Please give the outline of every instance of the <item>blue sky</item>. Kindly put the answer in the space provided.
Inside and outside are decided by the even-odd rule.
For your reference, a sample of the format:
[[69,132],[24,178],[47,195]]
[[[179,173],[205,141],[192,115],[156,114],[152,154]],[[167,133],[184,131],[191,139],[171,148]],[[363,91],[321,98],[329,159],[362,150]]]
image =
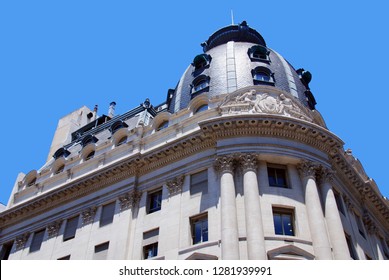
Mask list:
[[195,55],[202,52],[200,45],[216,30],[231,23],[230,12],[233,8],[235,24],[245,20],[265,38],[268,46],[282,55],[296,68],[304,68],[312,73],[311,89],[318,103],[317,108],[323,115],[330,130],[339,136],[363,164],[368,175],[375,179],[383,195],[389,196],[389,187],[386,177],[386,163],[389,155],[385,130],[388,126],[388,115],[389,45],[388,36],[389,18],[387,14],[389,4],[382,1],[288,1],[128,1],[121,0],[111,1],[21,1],[0,1],[0,93],[2,122],[0,144],[2,159],[0,175],[0,202],[6,204],[18,173],[40,168],[46,161],[54,132],[60,118],[84,105],[92,109],[98,103],[100,114],[106,114],[111,100],[117,103],[116,111],[119,115],[140,104],[147,96],[155,106],[165,100],[168,89],[175,87],[180,77]]

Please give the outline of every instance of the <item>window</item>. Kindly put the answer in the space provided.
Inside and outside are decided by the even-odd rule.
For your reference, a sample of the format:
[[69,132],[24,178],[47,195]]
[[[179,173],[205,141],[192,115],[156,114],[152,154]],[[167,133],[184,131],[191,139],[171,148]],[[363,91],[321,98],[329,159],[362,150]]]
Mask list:
[[164,121],[158,126],[157,131],[158,131],[162,130],[168,127],[169,123],[168,121]]
[[106,242],[95,246],[94,254],[93,259],[96,260],[106,260],[107,258],[108,251],[109,247],[109,242]]
[[274,187],[288,188],[286,170],[286,168],[274,167],[269,167],[267,168],[268,174],[269,186]]
[[30,253],[32,252],[39,251],[41,247],[41,243],[42,244],[45,232],[45,229],[38,231],[34,233],[32,241],[30,247]]
[[357,224],[358,230],[361,236],[366,239],[366,237],[363,224],[362,223],[361,217],[357,215],[355,215],[356,220]]
[[337,207],[340,212],[344,215],[345,215],[345,212],[341,196],[340,195],[336,190],[334,190],[334,194]]
[[350,255],[352,259],[356,260],[358,259],[352,240],[350,235],[349,237],[349,235],[345,233],[346,240],[348,247]]
[[143,233],[143,258],[146,259],[152,258],[158,255],[158,242],[159,232],[159,228],[157,228]]
[[0,260],[8,260],[9,258],[9,256],[11,252],[13,245],[14,242],[13,241],[3,244],[0,254]]
[[117,146],[119,146],[127,142],[128,137],[126,136],[124,136],[120,138],[116,145]]
[[192,65],[195,69],[195,71],[202,69],[209,66],[209,64],[211,60],[211,56],[207,54],[200,54],[195,57],[192,63]]
[[100,218],[100,227],[107,225],[113,222],[113,219],[115,210],[116,202],[112,202],[112,203],[105,205],[102,208],[102,210]]
[[292,209],[278,208],[273,208],[273,215],[275,234],[278,235],[284,235],[293,236],[295,235],[294,230],[294,214]]
[[59,166],[55,172],[55,174],[58,174],[64,171],[65,165],[64,166],[63,164]]
[[63,236],[63,241],[66,241],[74,238],[75,237],[78,224],[79,216],[77,216],[67,220],[65,230]]
[[192,236],[192,240],[193,244],[196,244],[208,241],[208,218],[207,214],[203,214],[198,216],[190,218]]
[[190,195],[193,195],[198,193],[202,193],[204,194],[208,192],[208,171],[206,170],[190,175]]
[[85,161],[87,161],[93,158],[95,154],[95,151],[91,151],[85,158]]
[[251,47],[248,51],[249,56],[252,61],[256,61],[269,62],[269,53],[270,53],[266,47],[264,46],[258,45],[254,45],[256,46]]
[[148,194],[148,214],[156,212],[160,210],[161,210],[162,196],[162,189],[159,190]]
[[269,69],[264,67],[258,67],[253,70],[252,69],[252,74],[254,82],[255,85],[259,84],[274,85],[274,82],[273,75]]
[[208,109],[208,105],[206,104],[204,104],[200,106],[196,109],[195,114],[201,112],[209,110]]
[[36,177],[32,179],[27,183],[28,188],[29,187],[30,187],[36,184],[36,179],[37,181]]
[[149,259],[157,256],[158,254],[158,242],[156,243],[150,244],[143,247],[143,251],[144,259]]
[[204,91],[208,91],[209,87],[209,83],[210,79],[209,76],[203,75],[201,75],[194,79],[191,86],[192,86],[192,94],[206,92]]
[[57,259],[58,260],[70,260],[70,256],[72,255],[68,255]]

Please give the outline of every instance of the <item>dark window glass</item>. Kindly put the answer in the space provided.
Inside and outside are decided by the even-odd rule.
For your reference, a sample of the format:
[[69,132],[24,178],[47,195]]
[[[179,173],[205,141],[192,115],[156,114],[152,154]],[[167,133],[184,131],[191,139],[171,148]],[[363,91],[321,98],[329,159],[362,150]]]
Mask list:
[[149,209],[148,213],[152,213],[161,210],[162,196],[162,190],[160,190],[149,194]]
[[208,174],[207,170],[204,170],[204,171],[190,175],[190,194],[192,195],[198,193],[204,193],[202,194],[208,193]]
[[334,194],[336,202],[337,207],[340,212],[344,215],[345,213],[342,201],[342,199],[339,193],[335,191],[334,190]]
[[362,221],[360,217],[356,215],[355,217],[356,219],[358,230],[360,234],[363,238],[366,238],[363,224],[362,225]]
[[196,92],[201,90],[207,87],[208,86],[208,82],[205,80],[200,80],[199,82],[194,85],[194,87],[193,91]]
[[283,235],[294,236],[293,213],[293,211],[288,209],[273,209],[273,217],[275,232],[276,235]]
[[121,137],[117,144],[117,146],[119,146],[127,142],[127,136],[123,136],[122,139]]
[[93,257],[94,260],[103,260],[107,259],[107,257],[109,246],[109,242],[106,242],[95,246],[95,253]]
[[78,224],[79,217],[78,216],[67,220],[66,226],[63,237],[63,241],[66,241],[74,238],[75,237]]
[[95,154],[95,151],[90,152],[87,156],[86,155],[85,161],[87,161],[93,158]]
[[258,81],[270,82],[270,78],[271,79],[269,74],[261,71],[254,73],[254,79]]
[[269,186],[276,187],[288,188],[286,176],[286,169],[280,168],[276,168],[268,167],[268,172]]
[[207,111],[208,109],[208,105],[207,104],[203,104],[205,105],[201,105],[200,108],[199,106],[195,112],[195,113],[204,112],[202,111]]
[[12,240],[11,242],[4,244],[1,251],[0,255],[0,259],[3,260],[8,260],[10,254],[12,249],[13,245],[14,242]]
[[168,127],[169,122],[167,121],[165,121],[159,125],[157,129],[157,131],[159,131]]
[[358,258],[352,241],[351,237],[347,234],[345,234],[346,239],[350,255],[352,259],[357,260]]
[[36,232],[35,232],[33,237],[32,242],[30,246],[30,252],[40,251],[41,245],[43,241],[45,230],[41,230]]
[[70,260],[71,255],[69,255],[56,259],[59,260]]
[[100,227],[104,226],[113,222],[113,220],[115,209],[115,202],[102,206],[102,212],[100,218]]
[[144,258],[145,259],[149,259],[154,257],[158,255],[158,243],[159,242],[155,243],[144,246],[143,250]]
[[201,215],[203,216],[193,218],[191,219],[192,235],[193,244],[195,244],[208,241],[208,219],[207,215]]

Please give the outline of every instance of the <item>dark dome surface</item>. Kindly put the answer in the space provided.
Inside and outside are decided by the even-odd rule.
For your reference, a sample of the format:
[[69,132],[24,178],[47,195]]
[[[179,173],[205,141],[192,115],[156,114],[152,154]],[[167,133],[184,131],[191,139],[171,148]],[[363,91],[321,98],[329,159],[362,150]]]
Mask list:
[[306,91],[310,88],[303,83],[298,72],[280,55],[276,52],[268,48],[264,39],[256,30],[248,27],[247,23],[244,22],[238,25],[233,25],[222,28],[211,35],[207,41],[202,44],[204,53],[199,53],[183,74],[170,100],[169,109],[171,113],[176,112],[187,107],[191,99],[201,94],[207,94],[209,98],[224,94],[233,92],[239,89],[255,85],[273,86],[289,93],[300,100],[305,106],[308,106]]

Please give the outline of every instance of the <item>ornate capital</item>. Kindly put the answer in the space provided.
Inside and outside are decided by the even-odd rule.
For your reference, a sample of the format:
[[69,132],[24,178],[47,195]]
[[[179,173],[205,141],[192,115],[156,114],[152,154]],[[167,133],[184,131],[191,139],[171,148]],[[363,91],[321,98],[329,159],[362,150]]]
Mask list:
[[177,194],[175,193],[180,193],[182,190],[183,185],[184,181],[184,175],[180,176],[168,181],[166,184],[169,191],[169,194],[172,195]]
[[323,166],[320,166],[318,170],[317,169],[317,174],[318,180],[321,184],[326,183],[332,183],[334,179],[334,177],[335,171],[334,171],[331,169],[327,168]]
[[354,206],[350,199],[350,198],[345,195],[343,195],[343,201],[344,201],[347,208],[350,212],[353,212],[355,207]]
[[297,167],[302,177],[315,177],[318,168],[318,164],[315,163],[310,161],[303,160]]
[[91,207],[81,213],[81,217],[82,219],[83,225],[85,225],[89,223],[93,222],[96,212],[97,208],[95,207]]
[[15,242],[16,246],[16,250],[24,249],[25,246],[27,242],[30,235],[30,233],[26,233],[17,237],[16,238]]
[[58,235],[60,228],[62,224],[62,221],[56,221],[48,225],[47,229],[48,233],[48,237],[50,238],[55,237]]
[[241,154],[238,156],[239,160],[239,161],[243,169],[243,172],[248,171],[256,171],[257,167],[257,156],[254,154]]
[[119,203],[121,212],[122,211],[128,209],[132,209],[137,206],[140,200],[141,196],[141,192],[134,190],[134,191],[127,193],[126,194],[119,197]]
[[366,229],[369,234],[374,234],[378,233],[378,229],[375,223],[370,216],[370,215],[365,209],[362,219]]
[[223,173],[227,172],[232,173],[234,169],[235,166],[234,157],[230,155],[226,156],[220,156],[216,158],[214,165],[215,168],[218,172]]

